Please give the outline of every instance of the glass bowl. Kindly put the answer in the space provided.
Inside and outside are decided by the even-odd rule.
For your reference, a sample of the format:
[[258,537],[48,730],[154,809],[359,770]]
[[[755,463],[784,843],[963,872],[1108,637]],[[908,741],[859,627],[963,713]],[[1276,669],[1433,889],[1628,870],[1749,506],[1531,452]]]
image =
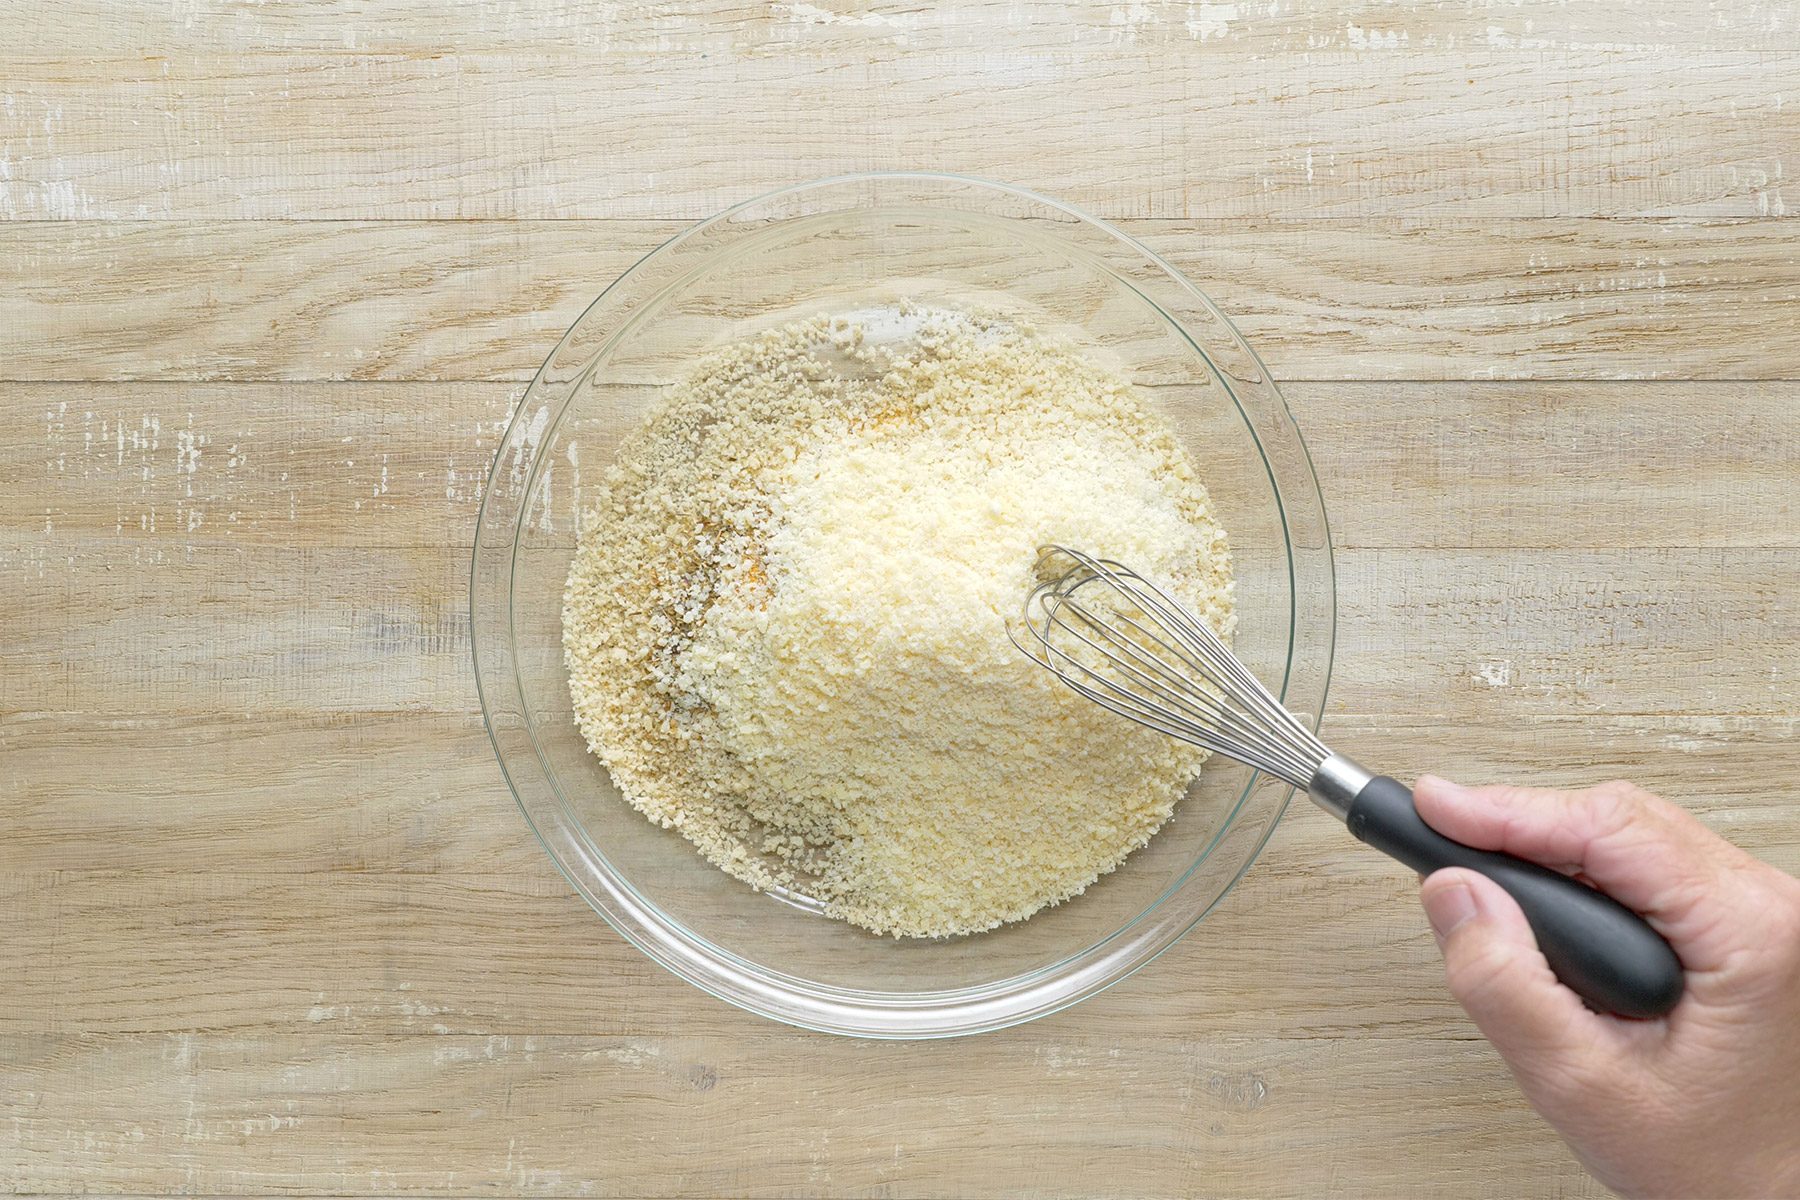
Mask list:
[[1326,693],[1334,636],[1333,568],[1326,518],[1312,467],[1293,419],[1262,364],[1219,309],[1146,247],[1066,205],[1014,188],[959,177],[906,174],[841,177],[789,188],[732,208],[668,240],[607,287],[551,352],[512,419],[485,490],[471,568],[471,642],[484,715],[503,773],[537,836],[574,887],[624,938],[677,975],[727,1001],[783,1022],[834,1033],[895,1038],[946,1036],[999,1028],[1056,1011],[1114,983],[1168,947],[1203,918],[1258,855],[1292,794],[1288,785],[1215,757],[1152,842],[1074,900],[993,932],[942,941],[883,938],[817,914],[802,898],[757,892],[713,867],[677,833],[654,827],[622,798],[575,728],[561,646],[561,599],[584,494],[605,472],[619,441],[704,350],[787,319],[909,300],[945,307],[999,305],[1080,342],[1150,397],[1190,452],[1232,543],[1237,581],[1237,652],[1301,718],[1316,724]]

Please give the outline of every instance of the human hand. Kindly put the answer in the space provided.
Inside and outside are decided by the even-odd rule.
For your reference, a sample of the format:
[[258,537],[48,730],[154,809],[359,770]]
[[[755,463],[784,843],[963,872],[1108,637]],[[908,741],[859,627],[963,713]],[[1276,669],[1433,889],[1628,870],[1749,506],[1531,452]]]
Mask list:
[[1467,869],[1440,869],[1423,882],[1421,897],[1445,958],[1449,988],[1507,1063],[1526,1097],[1601,1182],[1628,1196],[1725,1197],[1800,1196],[1800,882],[1717,837],[1683,810],[1627,783],[1610,783],[1575,792],[1499,786],[1466,788],[1427,775],[1415,786],[1415,804],[1427,823],[1448,837],[1577,874],[1647,918],[1680,956],[1686,975],[1686,993],[1668,1017],[1646,1022],[1596,1014],[1554,978],[1517,903],[1495,883]]

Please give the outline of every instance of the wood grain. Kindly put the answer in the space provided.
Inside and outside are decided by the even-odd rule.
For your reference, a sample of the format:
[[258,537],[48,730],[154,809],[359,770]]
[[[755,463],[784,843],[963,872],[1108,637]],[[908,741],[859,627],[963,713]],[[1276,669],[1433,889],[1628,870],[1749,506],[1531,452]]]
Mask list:
[[[53,555],[38,545],[0,544],[0,569],[14,580],[0,596],[0,619],[8,627],[10,671],[0,682],[0,711],[104,713],[243,711],[466,711],[474,705],[465,608],[466,552],[457,548],[392,550],[203,546],[163,549],[126,541],[65,539]],[[1404,715],[1559,713],[1575,705],[1587,713],[1769,715],[1791,712],[1800,663],[1800,613],[1789,597],[1800,550],[1589,550],[1348,550],[1338,554],[1338,630],[1333,701],[1342,711]]]
[[[1777,3],[1160,3],[981,0],[957,5],[577,0],[421,7],[401,0],[180,0],[153,10],[74,0],[12,6],[0,57],[0,871],[0,1175],[11,1194],[967,1197],[1600,1195],[1447,997],[1409,876],[1296,806],[1250,874],[1191,937],[1111,992],[1027,1027],[946,1045],[886,1045],[804,1035],[737,1012],[653,967],[578,900],[531,837],[494,764],[468,670],[467,544],[505,419],[554,341],[601,287],[685,224],[770,187],[843,169],[955,169],[1036,187],[1117,221],[1209,291],[1265,356],[1308,439],[1338,544],[1338,639],[1327,737],[1393,774],[1565,784],[1634,777],[1782,869],[1800,872],[1799,769],[1800,252],[1784,170],[1800,157],[1800,5]],[[593,482],[563,472],[546,520],[567,524]]]
[[[1650,382],[1634,384],[1516,381],[1501,383],[1299,382],[1283,389],[1310,446],[1338,548],[1776,548],[1800,546],[1800,506],[1792,485],[1800,454],[1800,382]],[[467,547],[495,451],[523,386],[504,383],[126,383],[0,384],[0,421],[18,434],[0,445],[0,470],[30,501],[0,508],[0,527],[15,535],[122,539],[164,552],[211,546]],[[576,462],[553,490],[550,521],[567,526],[590,500],[597,477]]]
[[914,54],[991,49],[998,44],[1078,53],[1143,45],[1171,55],[1206,54],[1228,49],[1272,54],[1352,51],[1391,56],[1402,50],[1517,50],[1523,59],[1571,48],[1762,51],[1791,49],[1800,7],[1790,2],[1733,5],[1663,5],[1647,20],[1641,10],[1598,0],[1498,6],[1478,0],[1441,0],[1428,6],[1398,6],[1386,0],[1332,0],[1300,6],[1278,4],[1206,5],[1170,2],[1091,4],[1058,0],[969,0],[955,5],[721,2],[670,0],[622,5],[606,0],[549,0],[528,6],[462,5],[448,7],[424,23],[406,0],[283,0],[246,7],[224,0],[192,0],[124,23],[104,0],[73,0],[50,13],[29,8],[9,32],[14,53],[46,58],[111,53],[175,54],[193,51],[289,50],[320,53],[459,52],[546,47],[650,54],[845,54],[880,44]]
[[[557,1196],[810,1195],[823,1189],[936,1198],[998,1193],[968,1182],[1003,1175],[1029,1195],[1076,1197],[1108,1192],[1208,1195],[1226,1178],[1237,1196],[1286,1195],[1290,1156],[1329,1162],[1329,1129],[1349,1105],[1357,1109],[1360,1143],[1385,1160],[1434,1163],[1384,1186],[1384,1194],[1510,1196],[1522,1175],[1577,1197],[1602,1194],[1515,1098],[1503,1069],[1480,1042],[1236,1038],[1195,1031],[1179,1040],[1087,1036],[1059,1017],[1039,1028],[963,1044],[882,1044],[797,1041],[742,1025],[735,1036],[680,1035],[671,1038],[207,1035],[40,1037],[19,1043],[3,1069],[8,1092],[31,1098],[31,1116],[0,1130],[0,1170],[25,1189],[55,1191],[74,1172],[94,1189],[149,1186],[160,1192],[265,1194],[303,1190]],[[1428,1119],[1420,1120],[1419,1075],[1440,1080]],[[1432,1162],[1445,1141],[1469,1147],[1470,1153]],[[1131,1113],[1129,1126],[1070,1114]],[[1347,1187],[1350,1175],[1325,1165],[1318,1177]]]
[[[3,60],[13,106],[0,110],[0,138],[11,158],[0,218],[25,220],[619,218],[700,218],[783,183],[907,162],[1049,190],[1107,217],[1783,216],[1783,168],[1800,147],[1800,106],[1787,105],[1781,81],[1800,67],[1800,52],[1620,50],[1524,54],[1476,49],[1266,56],[1252,51],[1173,55],[1138,45],[1074,55],[1033,41],[1006,47],[914,54],[876,35],[840,55],[600,53],[573,50],[346,55],[248,51]],[[918,128],[932,131],[928,159],[913,144]]]
[[[730,1034],[744,1019],[660,970],[608,930],[557,876],[511,805],[477,727],[464,718],[390,719],[323,725],[315,720],[78,722],[33,717],[4,725],[25,797],[0,863],[10,881],[3,907],[14,934],[0,951],[10,1005],[0,1012],[0,1035],[89,1033],[570,1034],[621,1036],[651,1028]],[[1172,1027],[1261,1037],[1273,1022],[1286,1036],[1468,1038],[1471,1030],[1437,985],[1440,968],[1405,871],[1349,842],[1341,827],[1299,803],[1255,868],[1192,938],[1110,994],[1085,1004],[1079,1028],[1088,1035],[1141,1033],[1146,1012]],[[1576,785],[1625,774],[1666,791],[1715,829],[1787,870],[1800,869],[1800,837],[1784,792],[1745,782],[1737,765],[1748,756],[1770,772],[1800,766],[1793,719],[1525,718],[1510,730],[1470,723],[1434,744],[1431,723],[1350,718],[1329,723],[1332,740],[1408,778],[1450,752],[1468,779],[1511,778]],[[121,778],[80,785],[67,764],[95,744],[95,728],[107,730],[128,767]],[[259,786],[244,788],[245,767],[281,747],[286,757]],[[257,853],[276,824],[292,851],[278,860]],[[205,748],[231,746],[217,763]]]
[[[0,326],[15,331],[0,378],[19,380],[529,380],[564,330],[613,277],[682,226],[676,222],[462,222],[0,223]],[[1800,252],[1785,220],[1711,222],[1447,219],[1423,221],[1143,221],[1124,225],[1205,289],[1231,314],[1280,379],[1800,379]]]
[[[31,878],[38,889],[50,873],[296,874],[361,873],[523,877],[570,899],[511,804],[478,716],[472,713],[274,714],[217,712],[194,715],[97,716],[65,713],[16,714],[0,718],[0,749],[9,767],[0,789],[7,813],[7,837],[0,841],[0,873]],[[1789,870],[1800,871],[1800,834],[1780,780],[1799,764],[1795,717],[1534,715],[1512,713],[1502,688],[1496,696],[1475,719],[1442,720],[1330,713],[1324,726],[1332,741],[1405,779],[1427,770],[1458,772],[1471,783],[1515,778],[1552,786],[1578,786],[1627,776],[1682,803],[1720,832]],[[1288,820],[1319,843],[1307,869],[1356,870],[1389,879],[1385,863],[1342,853],[1328,825],[1300,810]],[[95,745],[109,747],[106,771],[89,770]],[[1286,831],[1270,851],[1273,862],[1285,861]]]

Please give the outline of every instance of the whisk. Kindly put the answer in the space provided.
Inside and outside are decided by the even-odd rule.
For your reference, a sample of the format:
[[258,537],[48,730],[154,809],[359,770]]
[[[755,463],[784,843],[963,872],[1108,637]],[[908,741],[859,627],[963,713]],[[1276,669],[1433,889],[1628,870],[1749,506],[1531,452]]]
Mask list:
[[1424,874],[1449,865],[1474,869],[1501,884],[1520,904],[1547,960],[1561,981],[1596,1009],[1630,1017],[1657,1017],[1671,1011],[1683,992],[1682,966],[1671,948],[1642,918],[1605,894],[1562,874],[1508,855],[1469,847],[1435,832],[1417,813],[1410,789],[1333,751],[1276,700],[1208,625],[1157,585],[1121,563],[1050,545],[1039,564],[1061,572],[1031,591],[1024,605],[1025,636],[1013,632],[1014,644],[1080,694],[1138,723],[1266,772],[1306,792],[1320,807],[1344,822],[1355,837]]

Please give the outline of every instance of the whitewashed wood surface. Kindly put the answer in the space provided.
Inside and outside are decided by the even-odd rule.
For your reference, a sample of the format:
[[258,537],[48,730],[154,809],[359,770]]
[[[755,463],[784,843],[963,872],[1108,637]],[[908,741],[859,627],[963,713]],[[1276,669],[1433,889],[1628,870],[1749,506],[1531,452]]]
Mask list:
[[1527,3],[850,3],[179,0],[147,7],[28,0],[0,16],[0,909],[0,1185],[16,1194],[693,1196],[1588,1196],[1598,1194],[1447,997],[1409,877],[1298,809],[1230,902],[1179,947],[1107,995],[1028,1027],[944,1045],[876,1045],[793,1032],[734,1011],[650,967],[569,894],[514,810],[483,736],[468,665],[465,556],[484,473],[511,405],[559,333],[608,280],[681,224],[775,185],[849,169],[959,170],[1044,189],[1122,223],[1213,291],[1266,356],[1310,440],[1339,544],[1341,637],[1328,727],[1336,741],[1398,773],[1575,783],[1623,774],[1667,793],[1773,863],[1800,871],[1800,227],[1785,170],[1800,167],[1800,5],[1767,0]]

